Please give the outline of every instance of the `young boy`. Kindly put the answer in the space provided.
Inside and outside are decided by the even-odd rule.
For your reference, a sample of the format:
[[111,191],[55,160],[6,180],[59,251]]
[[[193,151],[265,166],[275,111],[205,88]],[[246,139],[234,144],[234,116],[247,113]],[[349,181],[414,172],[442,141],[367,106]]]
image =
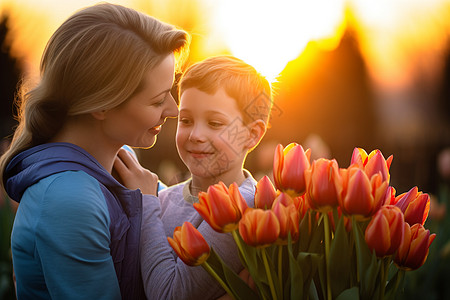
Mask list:
[[228,186],[234,182],[239,185],[239,189],[249,206],[253,206],[256,181],[248,171],[243,168],[247,154],[256,147],[266,132],[272,102],[270,83],[252,67],[241,60],[230,56],[217,56],[205,60],[190,67],[180,81],[180,108],[176,138],[177,149],[181,158],[191,173],[190,179],[160,192],[161,209],[152,207],[151,213],[145,208],[141,239],[141,258],[143,279],[147,297],[163,299],[216,299],[225,293],[218,283],[201,267],[186,266],[171,249],[167,241],[162,240],[160,235],[172,237],[175,227],[180,226],[186,221],[191,222],[202,234],[210,245],[233,270],[238,273],[243,270],[233,238],[230,234],[221,234],[214,231],[195,210],[192,204],[198,201],[197,195],[201,191],[206,191],[209,186],[222,181]]

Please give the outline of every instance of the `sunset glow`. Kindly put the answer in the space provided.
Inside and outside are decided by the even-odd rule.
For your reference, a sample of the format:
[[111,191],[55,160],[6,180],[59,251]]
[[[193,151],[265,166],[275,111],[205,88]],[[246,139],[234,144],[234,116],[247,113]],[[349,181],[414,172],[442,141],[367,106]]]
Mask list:
[[[373,77],[379,84],[391,86],[410,84],[415,62],[427,56],[422,68],[435,68],[439,54],[429,54],[430,51],[442,51],[445,47],[445,34],[450,31],[450,6],[448,0],[382,0],[378,1],[354,0],[319,0],[315,1],[293,0],[199,0],[186,2],[178,0],[155,1],[147,0],[119,0],[111,2],[136,8],[189,31],[196,43],[191,52],[191,59],[196,60],[219,54],[230,53],[253,65],[272,82],[283,69],[288,62],[298,57],[310,41],[314,41],[321,49],[332,50],[338,45],[346,24],[351,21],[357,30],[358,40],[362,54]],[[10,11],[12,23],[10,30],[14,37],[12,47],[15,54],[23,60],[30,73],[36,72],[43,49],[52,32],[73,12],[85,6],[94,4],[99,1],[86,0],[71,2],[51,0],[5,0],[0,5],[0,9]],[[348,10],[352,12],[353,20],[349,20]]]
[[324,0],[316,1],[301,1],[291,0],[269,1],[253,1],[227,0],[218,2],[215,12],[214,25],[223,38],[233,54],[253,65],[263,74],[272,80],[280,73],[289,61],[295,59],[302,51],[310,40],[324,40],[323,46],[331,47],[337,43],[334,37],[339,36],[338,29],[342,21],[344,1],[328,1]]

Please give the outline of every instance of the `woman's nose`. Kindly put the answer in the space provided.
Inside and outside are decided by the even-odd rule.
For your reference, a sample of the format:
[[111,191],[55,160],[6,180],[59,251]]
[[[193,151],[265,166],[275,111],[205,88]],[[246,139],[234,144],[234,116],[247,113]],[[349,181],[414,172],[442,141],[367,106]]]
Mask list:
[[175,100],[171,94],[169,95],[169,99],[166,101],[168,106],[167,107],[165,110],[164,115],[165,118],[173,118],[178,116],[178,107]]

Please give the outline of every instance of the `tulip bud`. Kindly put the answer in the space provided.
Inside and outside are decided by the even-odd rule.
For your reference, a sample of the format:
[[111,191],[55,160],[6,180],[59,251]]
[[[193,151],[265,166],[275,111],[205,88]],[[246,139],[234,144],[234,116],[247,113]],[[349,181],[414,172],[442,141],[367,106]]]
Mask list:
[[239,223],[239,232],[244,242],[251,246],[256,247],[266,247],[274,243],[278,239],[280,231],[280,225],[278,220],[276,216],[272,210],[267,210],[248,208]]
[[391,205],[386,205],[381,207],[373,217],[366,229],[365,234],[365,239],[369,249],[374,250],[377,256],[380,257],[391,255],[397,251],[403,240],[404,234],[404,217],[399,208]]
[[184,222],[184,224],[175,228],[173,238],[167,237],[168,241],[171,246],[180,259],[186,264],[190,266],[197,266],[203,264],[208,258],[210,254],[210,247],[201,234],[192,224],[188,222]]
[[274,200],[277,194],[275,189],[269,178],[265,175],[263,178],[259,180],[256,186],[255,198],[254,200],[255,204],[255,208],[267,209],[271,209]]
[[199,202],[192,205],[202,217],[215,231],[223,233],[230,232],[237,229],[239,221],[241,218],[243,213],[247,207],[247,205],[244,199],[240,193],[236,183],[231,184],[228,189],[222,181],[220,183],[210,186],[206,192],[199,192]]
[[302,195],[305,192],[306,188],[304,173],[310,166],[310,150],[304,151],[302,146],[295,143],[291,143],[283,149],[281,144],[278,145],[275,152],[273,170],[274,181],[276,188],[282,191],[290,193],[294,196]]
[[435,240],[436,234],[430,234],[429,230],[425,229],[422,224],[418,223],[411,226],[405,222],[404,224],[405,232],[405,236],[403,242],[400,247],[395,258],[394,257],[394,262],[401,268],[408,270],[413,270],[417,269],[423,265],[428,255],[430,245]]

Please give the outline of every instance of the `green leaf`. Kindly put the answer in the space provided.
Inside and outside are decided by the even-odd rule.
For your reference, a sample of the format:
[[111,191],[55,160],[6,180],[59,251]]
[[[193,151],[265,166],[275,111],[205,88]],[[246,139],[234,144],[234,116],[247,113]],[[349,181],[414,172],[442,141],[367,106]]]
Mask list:
[[357,269],[359,276],[359,280],[360,284],[362,290],[360,290],[361,296],[365,299],[364,295],[367,295],[367,291],[365,287],[366,273],[371,263],[372,257],[371,253],[365,241],[365,239],[360,227],[360,223],[356,222],[354,217],[352,215],[352,229],[355,243],[355,247],[357,262]]
[[366,270],[365,274],[362,278],[363,295],[365,295],[371,298],[376,297],[374,298],[379,298],[380,288],[380,284],[386,284],[380,282],[380,270],[382,266],[381,261],[377,259],[374,251],[372,255],[370,264]]
[[390,279],[388,284],[386,288],[385,297],[386,300],[393,299],[395,299],[398,290],[400,286],[402,286],[404,278],[405,278],[405,271],[400,269],[397,269],[397,271],[394,276]]
[[349,289],[347,289],[345,290],[336,297],[336,300],[359,300],[359,291],[358,287],[353,287]]
[[332,240],[330,252],[329,263],[330,280],[333,299],[343,291],[351,287],[350,280],[351,270],[351,258],[352,252],[349,243],[348,234],[345,229],[344,222],[344,218],[340,217],[338,222],[336,230],[334,239]]
[[289,242],[288,245],[289,264],[290,278],[290,287],[291,285],[290,294],[290,299],[302,299],[304,294],[303,289],[303,276],[302,271],[294,256],[292,252],[292,246]]

